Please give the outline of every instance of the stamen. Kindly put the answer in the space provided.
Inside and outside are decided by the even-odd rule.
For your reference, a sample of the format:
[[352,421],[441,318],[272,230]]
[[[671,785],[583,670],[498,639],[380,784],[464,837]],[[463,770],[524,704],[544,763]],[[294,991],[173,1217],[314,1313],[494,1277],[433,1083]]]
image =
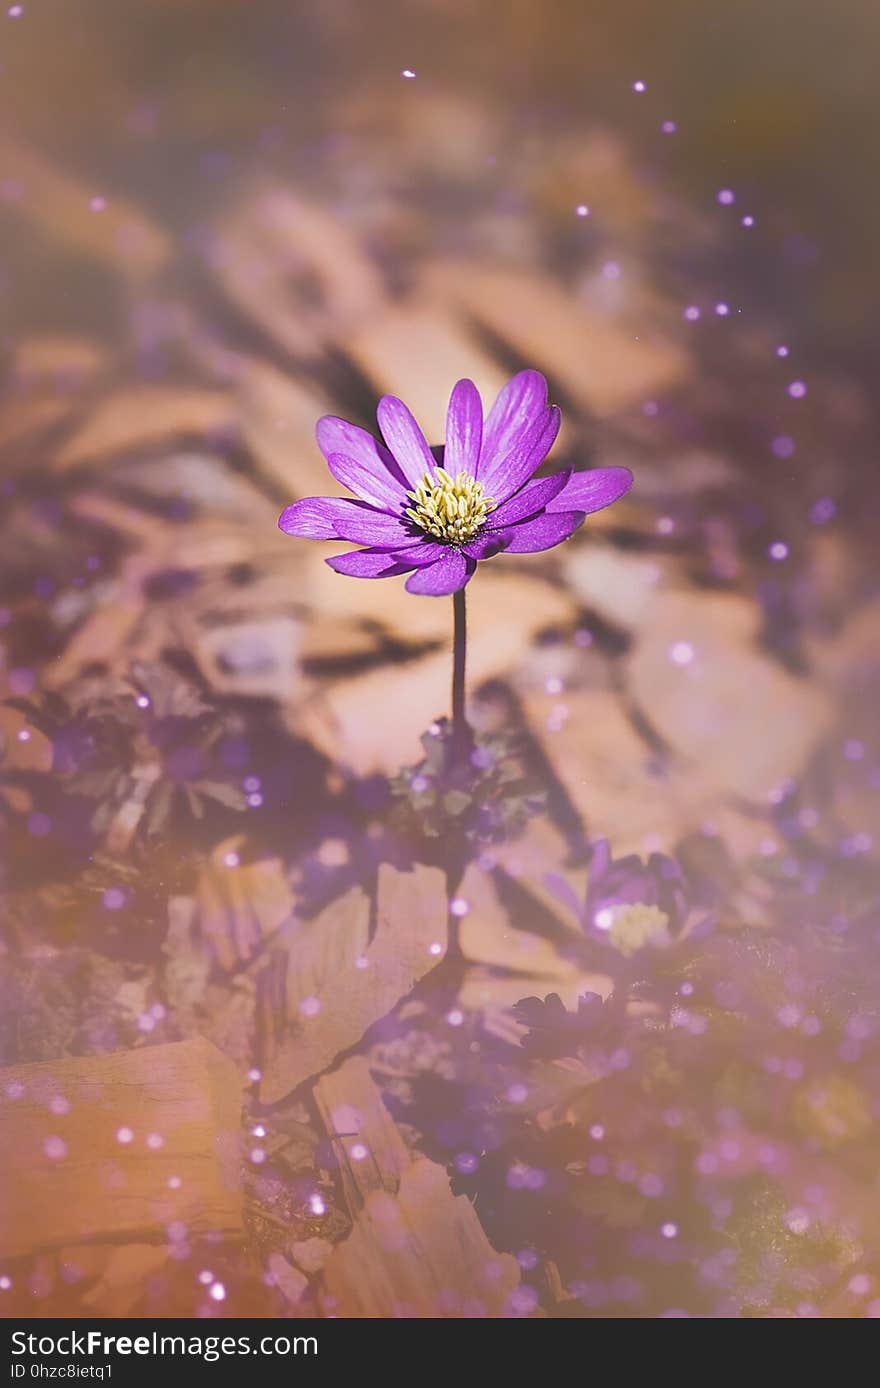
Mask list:
[[406,516],[434,539],[453,546],[459,546],[471,540],[478,534],[490,512],[495,509],[494,499],[486,495],[482,483],[462,470],[454,478],[443,467],[434,468],[434,478],[427,471],[413,491],[406,493],[415,505],[406,509]]
[[597,913],[596,923],[608,930],[611,943],[627,958],[646,945],[664,949],[671,943],[668,915],[657,906],[643,903],[613,905]]

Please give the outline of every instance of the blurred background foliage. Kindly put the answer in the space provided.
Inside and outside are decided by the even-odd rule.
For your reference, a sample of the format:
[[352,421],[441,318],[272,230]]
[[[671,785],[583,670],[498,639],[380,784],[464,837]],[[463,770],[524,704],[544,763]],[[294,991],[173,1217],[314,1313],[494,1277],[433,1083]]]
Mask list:
[[[154,205],[164,220],[185,224],[223,191],[224,182],[256,157],[287,172],[333,158],[340,143],[359,141],[359,156],[370,160],[369,112],[351,104],[355,91],[403,102],[399,71],[415,69],[418,83],[513,115],[523,143],[596,119],[629,140],[647,175],[707,206],[717,188],[731,185],[757,213],[755,236],[727,255],[753,257],[755,286],[768,304],[783,303],[804,347],[827,360],[829,353],[864,375],[873,375],[879,288],[874,268],[880,220],[880,194],[870,168],[871,135],[877,120],[876,71],[880,11],[866,0],[742,0],[735,5],[637,0],[615,6],[593,0],[512,0],[506,4],[452,0],[315,0],[311,3],[258,0],[129,0],[117,6],[99,0],[30,0],[17,18],[5,17],[0,96],[4,128],[99,179],[109,196],[117,190]],[[658,134],[663,119],[678,123],[674,141]],[[635,100],[630,84],[640,78],[649,87]],[[450,120],[445,137],[454,143],[461,133]]]

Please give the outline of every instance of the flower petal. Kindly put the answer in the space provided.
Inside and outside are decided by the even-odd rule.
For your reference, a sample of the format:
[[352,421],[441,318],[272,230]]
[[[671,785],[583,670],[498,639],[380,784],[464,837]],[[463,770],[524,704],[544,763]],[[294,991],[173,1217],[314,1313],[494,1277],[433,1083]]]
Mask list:
[[[406,479],[389,451],[365,430],[338,417],[325,415],[316,425],[316,435],[319,446],[334,476],[362,499],[382,505],[389,501],[397,511],[407,490]],[[332,460],[335,455],[341,455],[366,473],[370,477],[369,494],[352,483],[363,476],[363,472],[353,472],[351,481],[337,472]]]
[[461,470],[475,476],[480,453],[483,425],[483,414],[481,397],[474,383],[467,378],[456,382],[450,397],[446,425],[444,468],[454,476]]
[[547,403],[547,385],[543,376],[535,370],[526,370],[512,377],[501,390],[492,407],[484,426],[479,468],[475,475],[485,482],[488,473],[513,450],[523,434],[545,414]]
[[439,596],[448,595],[464,587],[476,569],[476,560],[466,556],[459,551],[447,548],[443,557],[427,567],[421,568],[408,579],[406,585],[407,591],[416,594]]
[[589,514],[600,510],[616,501],[630,490],[633,482],[632,473],[625,467],[606,467],[593,469],[573,474],[567,484],[547,508],[551,512],[573,509],[577,509]]
[[438,542],[423,539],[418,541],[413,545],[409,545],[403,550],[397,551],[401,555],[405,554],[409,562],[410,559],[416,567],[422,567],[431,564],[444,557],[449,547]]
[[378,462],[371,469],[355,459],[340,453],[332,453],[327,459],[328,467],[332,475],[358,498],[386,512],[399,515],[408,503],[404,486],[399,482]]
[[546,507],[565,487],[571,475],[571,469],[565,469],[549,477],[536,480],[528,483],[488,516],[486,530],[491,531],[528,518]]
[[445,546],[426,541],[420,541],[415,544],[393,549],[371,547],[329,557],[325,562],[337,572],[351,576],[369,578],[391,577],[434,563],[448,551]]
[[522,431],[516,443],[507,455],[494,461],[480,476],[486,491],[499,506],[521,488],[543,461],[555,441],[561,422],[561,415],[558,407],[551,407]]
[[411,570],[417,566],[402,559],[403,550],[395,551],[381,550],[366,548],[329,557],[324,561],[337,572],[347,576],[372,579],[396,576]]
[[287,507],[278,519],[279,528],[288,534],[306,538],[347,540],[357,543],[394,547],[413,543],[412,529],[400,519],[377,510],[363,502],[340,498],[305,498]]
[[509,541],[510,531],[501,531],[495,532],[485,531],[474,539],[461,546],[462,552],[466,555],[476,560],[488,559],[505,549]]
[[377,412],[378,422],[386,443],[410,487],[415,487],[426,472],[434,473],[435,460],[420,428],[407,406],[395,396],[385,396],[380,400]]
[[331,498],[307,498],[290,504],[281,514],[278,520],[278,525],[281,530],[289,535],[308,538],[323,539],[338,538],[335,526],[335,509]]
[[510,539],[506,548],[508,553],[533,553],[547,550],[564,541],[575,531],[585,518],[585,513],[580,511],[570,512],[546,512],[513,526],[506,532]]

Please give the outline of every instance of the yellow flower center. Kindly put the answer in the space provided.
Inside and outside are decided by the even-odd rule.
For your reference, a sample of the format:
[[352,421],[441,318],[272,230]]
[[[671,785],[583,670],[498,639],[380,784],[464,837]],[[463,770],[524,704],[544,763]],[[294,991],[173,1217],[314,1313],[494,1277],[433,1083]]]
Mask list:
[[406,515],[417,525],[436,540],[454,546],[459,546],[473,539],[481,529],[488,515],[495,507],[494,499],[484,493],[483,484],[462,470],[454,478],[441,467],[435,467],[433,479],[427,471],[414,491],[407,492],[415,505],[406,509]]
[[596,923],[602,928],[607,930],[612,944],[627,958],[646,945],[662,948],[668,946],[671,941],[668,929],[669,918],[658,906],[641,903],[627,905],[619,905],[606,908],[598,913]]

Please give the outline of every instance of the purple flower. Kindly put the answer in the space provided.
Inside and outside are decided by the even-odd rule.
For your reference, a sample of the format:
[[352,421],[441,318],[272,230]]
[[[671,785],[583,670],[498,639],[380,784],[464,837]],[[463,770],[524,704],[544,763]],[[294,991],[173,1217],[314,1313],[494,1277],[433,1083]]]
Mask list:
[[484,421],[481,395],[469,379],[456,383],[448,407],[445,449],[432,450],[406,404],[391,395],[380,400],[377,415],[385,446],[362,429],[331,415],[318,421],[317,439],[331,472],[356,498],[307,498],[286,507],[278,523],[287,534],[315,539],[348,541],[366,547],[331,557],[326,562],[339,573],[362,578],[384,578],[410,572],[406,587],[413,594],[448,595],[465,587],[479,562],[504,551],[515,554],[545,551],[566,540],[588,515],[614,502],[628,491],[633,480],[627,468],[611,466],[573,474],[570,469],[533,481],[533,476],[554,443],[560,424],[560,409],[547,403],[547,383],[537,371],[521,371],[505,385]]
[[573,910],[590,938],[628,958],[647,948],[664,949],[677,942],[693,939],[707,932],[714,922],[711,914],[700,909],[677,862],[665,854],[653,853],[646,862],[634,854],[614,860],[607,839],[594,842],[585,899],[582,904],[566,881],[555,877],[548,880],[560,899]]
[[603,839],[594,843],[584,910],[586,924],[607,931],[610,917],[617,909],[638,906],[654,909],[665,918],[668,929],[677,935],[681,930],[688,912],[688,900],[685,880],[679,865],[668,855],[652,853],[646,862],[634,854],[618,859],[613,859],[608,841]]

